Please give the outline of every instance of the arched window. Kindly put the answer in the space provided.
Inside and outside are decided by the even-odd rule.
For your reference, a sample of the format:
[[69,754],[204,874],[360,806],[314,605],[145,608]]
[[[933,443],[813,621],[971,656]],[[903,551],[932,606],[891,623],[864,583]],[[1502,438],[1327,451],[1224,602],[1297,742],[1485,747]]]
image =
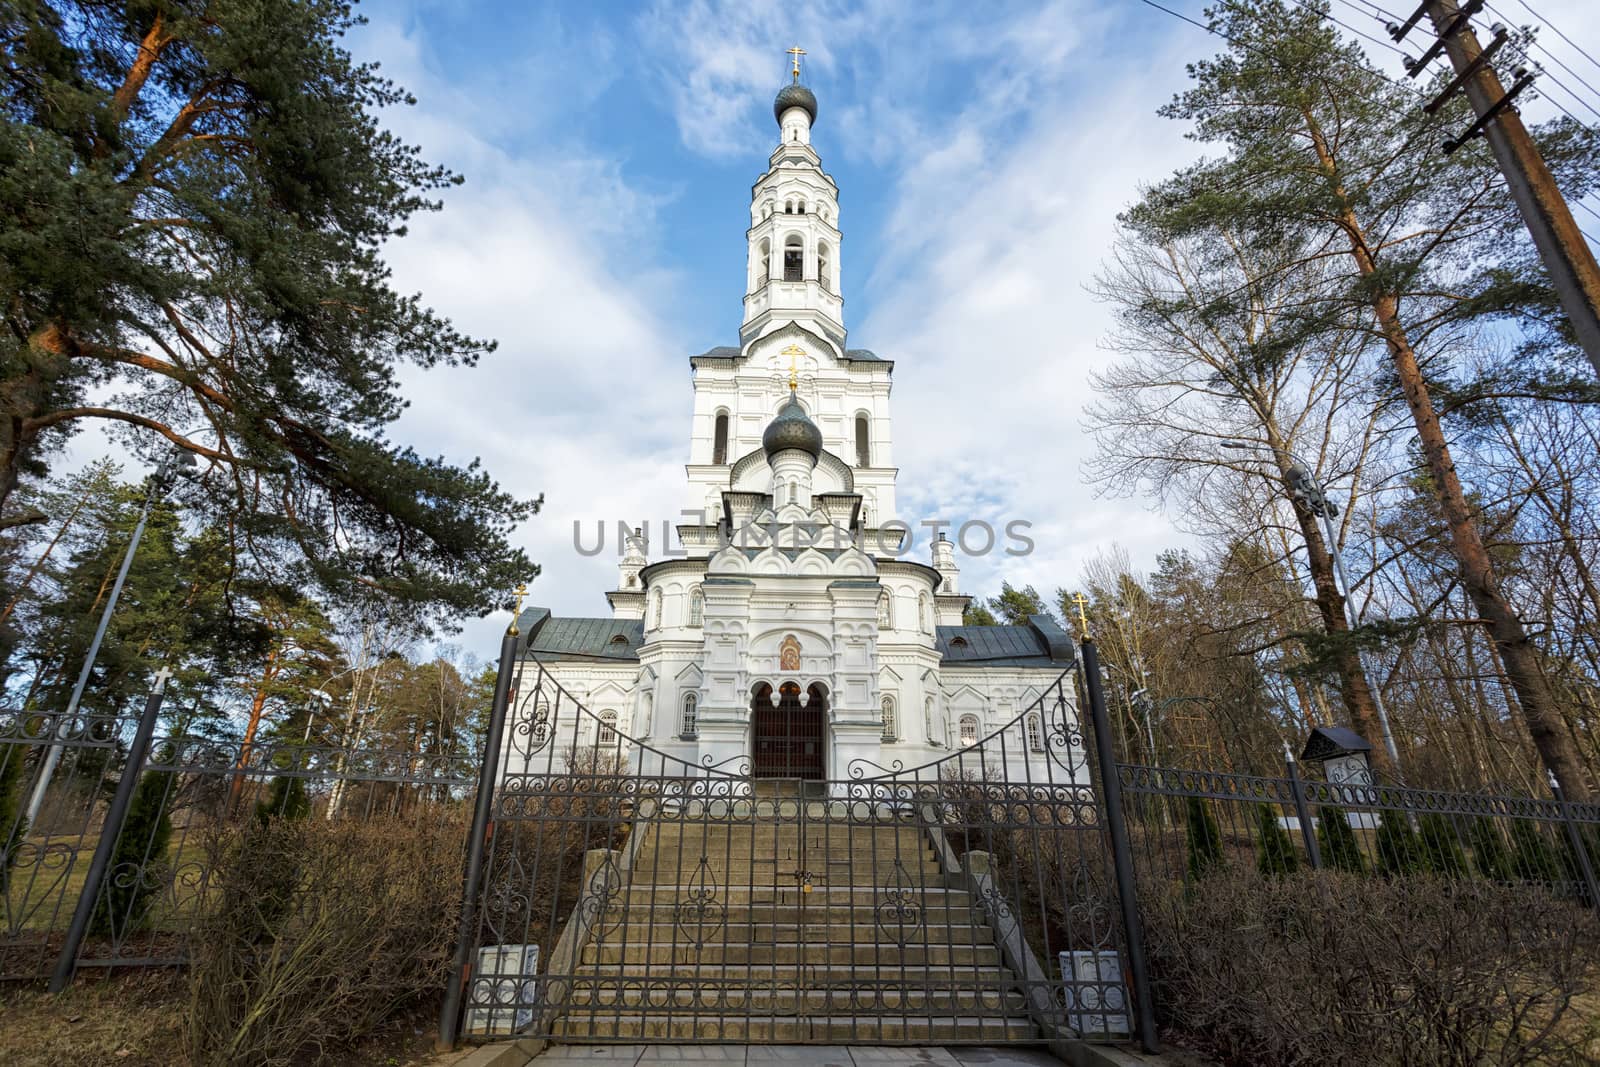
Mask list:
[[656,589],[651,591],[651,625],[652,629],[659,628],[662,622],[662,593],[660,589]]
[[919,623],[924,633],[934,633],[931,601],[926,593],[920,593],[918,602],[919,610]]
[[765,286],[770,278],[771,270],[771,242],[764,237],[759,244],[759,274],[754,288],[759,289]]
[[597,734],[597,746],[604,747],[619,745],[619,736],[617,732],[618,713],[614,710],[607,709],[602,711],[599,716],[600,721]]
[[855,418],[855,437],[856,459],[858,467],[867,467],[871,465],[870,455],[870,426],[868,418],[864,413]]
[[878,609],[878,623],[880,630],[886,630],[893,629],[893,596],[891,591],[884,589],[880,595]]
[[831,280],[831,258],[829,246],[825,241],[819,241],[817,248],[817,277],[820,285],[825,291],[834,292]]
[[1030,750],[1036,752],[1043,752],[1044,746],[1042,724],[1038,715],[1028,715],[1025,720],[1025,726],[1028,745]]
[[791,198],[785,201],[785,214],[794,214],[794,202]]
[[689,605],[689,619],[688,624],[692,627],[700,627],[703,622],[703,593],[697,585],[691,591]]
[[729,421],[728,413],[724,411],[717,414],[715,418],[714,428],[713,463],[719,465],[725,464],[727,460]]
[[783,277],[785,281],[804,281],[804,258],[802,238],[797,234],[791,234],[785,240],[783,264]]
[[935,702],[933,696],[926,696],[924,704],[925,734],[930,745],[936,743],[936,736],[934,728],[934,720]]
[[802,197],[797,204],[798,211],[797,213],[802,215],[806,213],[806,203]]
[[796,479],[790,479],[788,486],[788,502],[791,504],[798,504],[798,483]]
[[684,739],[694,739],[697,735],[697,696],[692,693],[684,696],[682,712],[681,735]]
[[891,696],[883,696],[881,708],[882,724],[882,741],[896,741],[898,737],[895,699]]
[[969,746],[975,744],[978,738],[979,721],[977,715],[967,714],[960,717],[959,724],[960,741],[963,746]]

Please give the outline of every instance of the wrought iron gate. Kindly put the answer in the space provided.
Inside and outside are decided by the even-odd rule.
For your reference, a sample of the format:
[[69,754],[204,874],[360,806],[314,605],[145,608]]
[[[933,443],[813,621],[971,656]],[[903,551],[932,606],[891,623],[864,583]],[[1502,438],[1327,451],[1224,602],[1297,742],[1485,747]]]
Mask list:
[[480,1038],[519,1034],[574,1041],[993,1043],[1036,1042],[1067,1036],[1120,1036],[1130,1030],[1125,947],[1104,812],[1066,674],[1021,714],[941,759],[912,768],[854,762],[838,780],[806,782],[758,777],[745,758],[718,765],[689,763],[626,737],[618,749],[594,749],[600,722],[531,661],[510,709],[493,797],[462,1020],[464,1034]]

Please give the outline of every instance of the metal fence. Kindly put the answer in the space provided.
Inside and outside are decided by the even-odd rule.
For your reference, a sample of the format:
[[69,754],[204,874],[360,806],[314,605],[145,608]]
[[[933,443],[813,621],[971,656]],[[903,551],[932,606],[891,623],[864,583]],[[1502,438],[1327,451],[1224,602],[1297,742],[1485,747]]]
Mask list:
[[739,758],[712,766],[688,762],[627,738],[623,765],[583,747],[602,725],[541,668],[528,669],[502,730],[508,750],[494,757],[507,772],[494,785],[480,882],[473,891],[463,1026],[475,1038],[520,1034],[570,1041],[1029,1043],[1069,1036],[1118,1037],[1129,1033],[1128,953],[1102,792],[1092,785],[1091,754],[1066,675],[1010,723],[937,761],[909,769],[853,759],[831,780],[806,761],[766,764]]
[[1489,793],[1460,793],[1389,786],[1338,784],[1304,778],[1292,757],[1282,778],[1118,764],[1139,884],[1148,891],[1192,885],[1212,867],[1251,868],[1266,874],[1286,874],[1302,869],[1326,869],[1388,877],[1417,875],[1479,880],[1502,885],[1536,885],[1556,896],[1600,907],[1600,805],[1565,802],[1558,793],[1548,798]]
[[138,715],[77,715],[70,722],[49,714],[13,713],[0,717],[0,783],[10,783],[10,802],[0,816],[0,980],[51,978],[53,987],[63,986],[77,969],[180,965],[213,883],[219,838],[272,806],[301,805],[309,817],[333,820],[362,819],[381,814],[412,820],[457,819],[471,804],[479,759],[476,753],[319,746],[279,740],[208,737],[162,727],[159,691]]
[[[509,636],[482,751],[351,749],[160,730],[160,693],[137,715],[61,719],[29,712],[0,719],[0,783],[16,801],[0,813],[0,979],[50,979],[58,989],[78,970],[182,964],[215,882],[215,839],[264,812],[301,804],[310,818],[434,820],[466,868],[456,954],[440,1017],[443,1042],[523,1034],[562,1040],[1029,1043],[1065,1037],[1155,1039],[1140,909],[1180,906],[1214,866],[1277,875],[1325,867],[1372,877],[1422,876],[1541,888],[1544,898],[1600,909],[1600,806],[1543,798],[1344,785],[1308,779],[1291,760],[1280,778],[1117,763],[1090,641],[1082,665],[1000,729],[918,768],[851,760],[828,778],[807,760],[766,777],[743,756],[714,765],[688,762],[631,739],[601,750],[590,742],[616,726],[591,714],[537,664],[525,664],[519,693],[510,688],[518,647]],[[782,706],[820,714],[821,689]],[[806,732],[787,731],[783,744],[806,743]],[[26,802],[41,781],[37,813]]]

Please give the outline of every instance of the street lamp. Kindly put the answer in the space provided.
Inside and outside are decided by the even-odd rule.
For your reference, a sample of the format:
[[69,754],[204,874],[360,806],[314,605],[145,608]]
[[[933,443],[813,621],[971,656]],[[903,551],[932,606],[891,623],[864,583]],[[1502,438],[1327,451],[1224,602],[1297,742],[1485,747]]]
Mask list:
[[[1332,520],[1338,513],[1337,504],[1328,497],[1325,487],[1316,482],[1310,473],[1312,466],[1288,449],[1249,442],[1223,441],[1220,447],[1233,451],[1270,452],[1288,462],[1283,465],[1283,481],[1292,499],[1300,502],[1316,517],[1321,519],[1327,543],[1342,590],[1347,618],[1352,631],[1360,626],[1353,600],[1353,591],[1346,572]],[[1379,686],[1372,683],[1369,687],[1378,718],[1385,748],[1397,773],[1402,765]],[[1364,669],[1364,660],[1358,647],[1356,654]]]
[[35,822],[61,755],[63,732],[68,728],[77,710],[148,520],[152,504],[170,488],[177,473],[195,468],[196,462],[193,452],[175,449],[165,455],[147,484],[147,490],[139,517],[67,706],[54,732],[57,740],[50,746],[41,765],[38,779],[30,796],[26,811],[27,825]]

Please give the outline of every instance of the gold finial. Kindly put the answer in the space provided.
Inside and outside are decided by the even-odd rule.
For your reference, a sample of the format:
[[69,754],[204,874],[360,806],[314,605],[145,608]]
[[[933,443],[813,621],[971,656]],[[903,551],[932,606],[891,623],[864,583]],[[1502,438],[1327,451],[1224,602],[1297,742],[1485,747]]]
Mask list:
[[798,380],[796,358],[806,354],[805,350],[796,345],[792,344],[785,349],[780,354],[789,356],[790,361],[789,386],[792,392],[796,390]]
[[800,56],[807,53],[798,46],[796,46],[786,51],[793,56],[793,63],[792,76],[797,84],[800,77]]
[[1080,592],[1073,595],[1073,601],[1077,607],[1080,622],[1081,636],[1085,639],[1089,638],[1089,627],[1085,609],[1089,599]]
[[513,617],[507,631],[509,635],[516,636],[520,633],[517,623],[520,613],[522,604],[527,592],[526,583],[519,583],[514,592],[514,600]]

